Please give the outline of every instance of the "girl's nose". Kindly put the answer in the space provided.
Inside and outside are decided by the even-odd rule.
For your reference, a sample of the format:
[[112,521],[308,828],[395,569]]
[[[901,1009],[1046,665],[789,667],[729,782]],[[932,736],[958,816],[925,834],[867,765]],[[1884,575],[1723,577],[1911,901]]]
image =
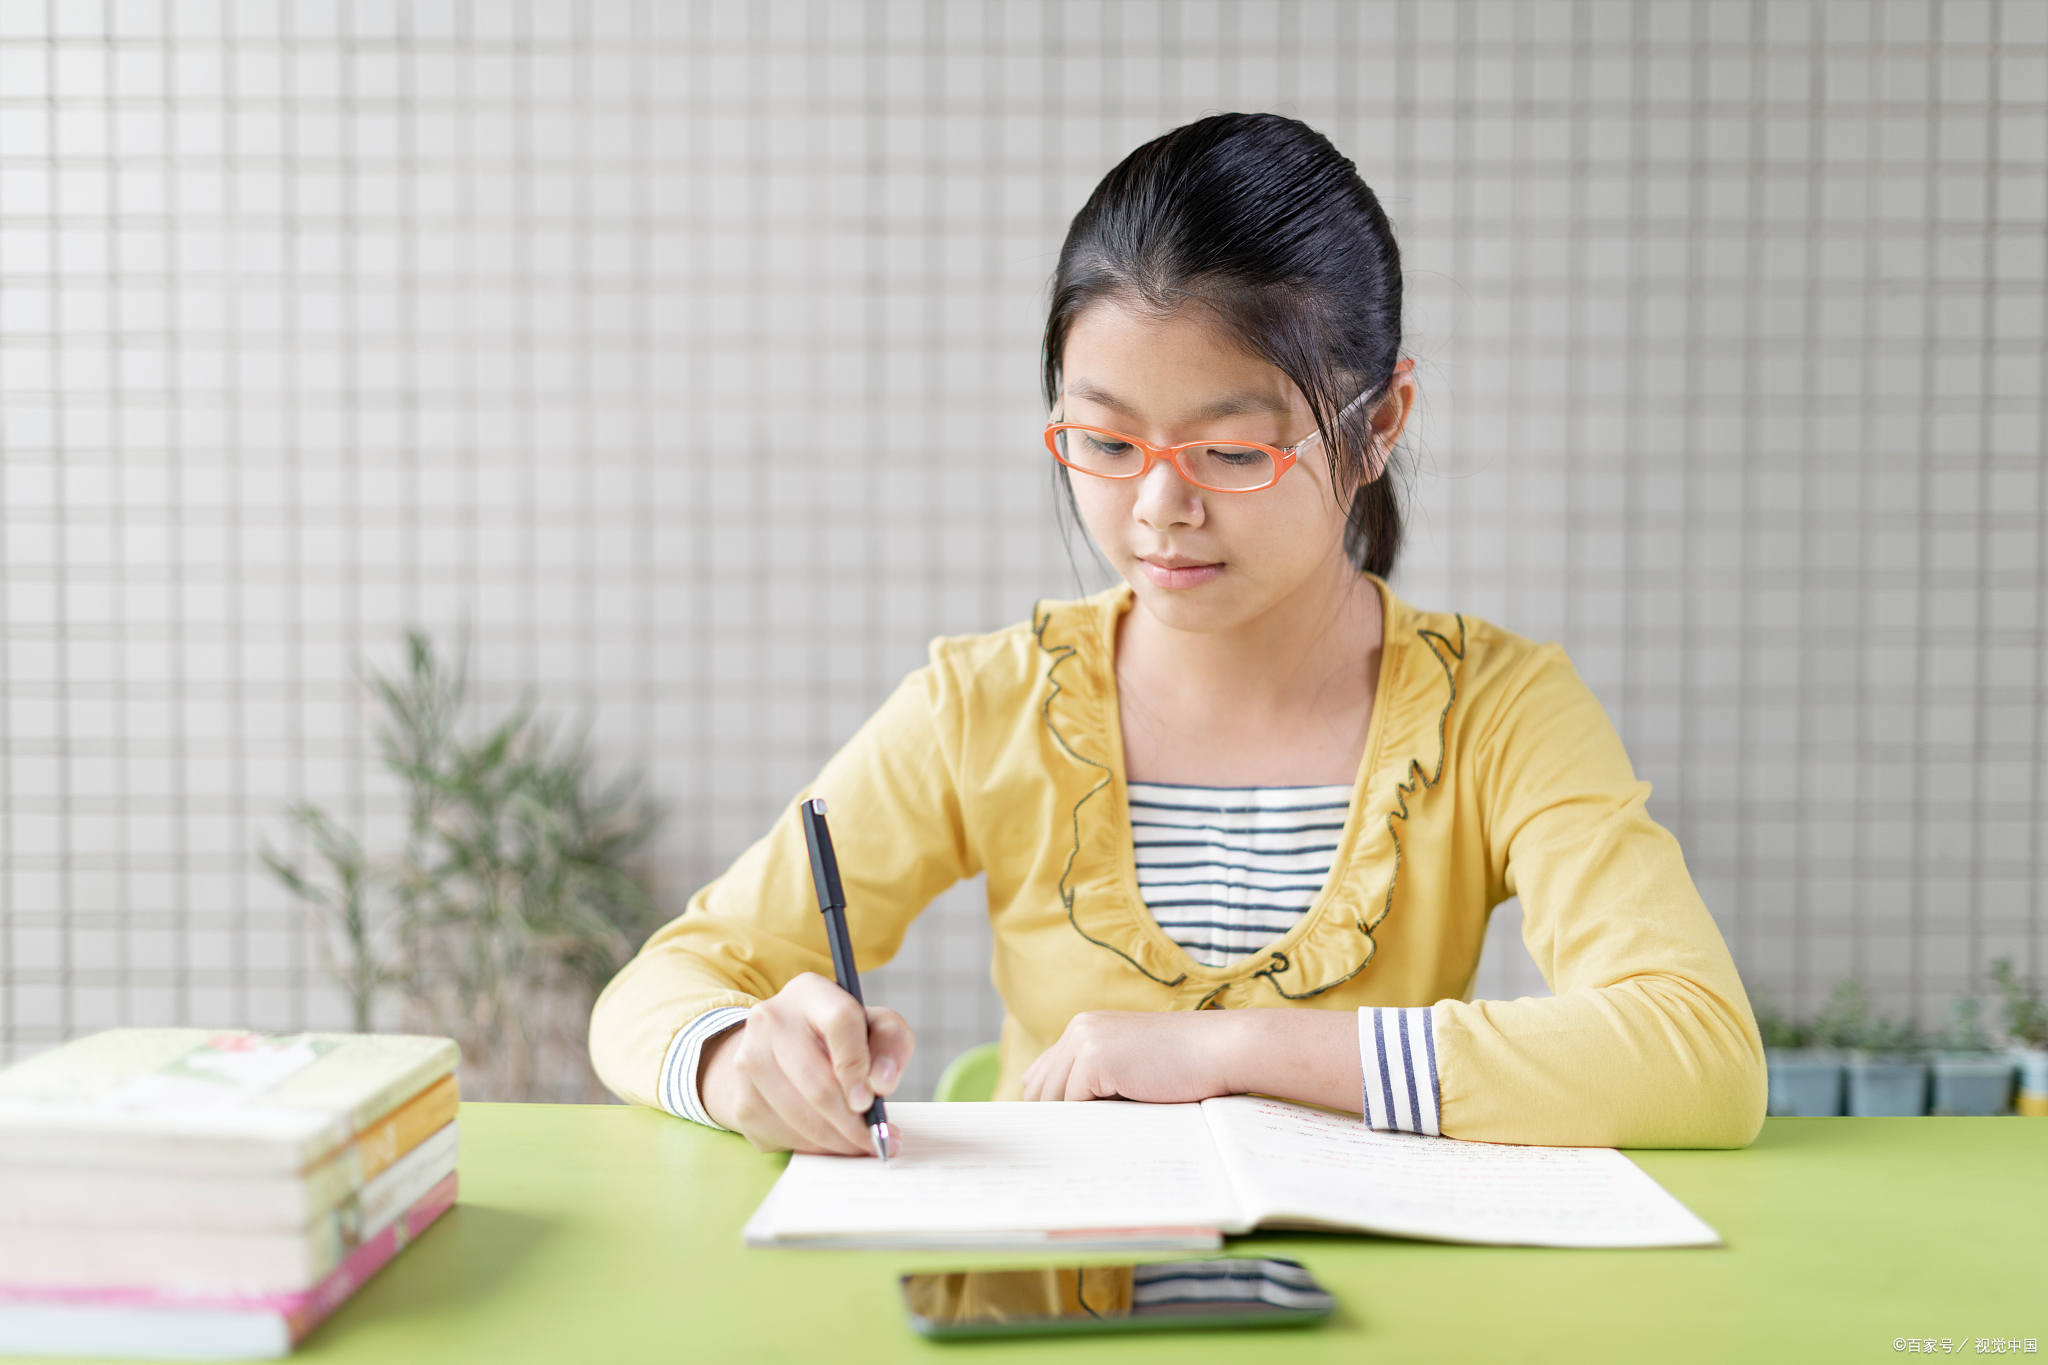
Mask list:
[[1171,526],[1199,526],[1203,519],[1202,490],[1188,483],[1171,459],[1158,459],[1139,479],[1134,511],[1139,520],[1155,529],[1164,529]]

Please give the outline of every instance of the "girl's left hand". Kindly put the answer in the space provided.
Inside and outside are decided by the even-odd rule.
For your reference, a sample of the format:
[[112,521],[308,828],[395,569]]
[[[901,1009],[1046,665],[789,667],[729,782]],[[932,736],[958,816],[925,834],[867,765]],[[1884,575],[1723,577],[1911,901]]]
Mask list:
[[1118,1098],[1157,1103],[1193,1102],[1234,1092],[1229,1062],[1247,1013],[1210,1010],[1195,1012],[1088,1011],[1074,1016],[1058,1041],[1026,1069],[1022,1097],[1027,1100],[1071,1101]]
[[1024,1100],[1072,1101],[1117,1098],[1154,1103],[1187,1103],[1228,1094],[1259,1093],[1357,1112],[1363,1108],[1356,1014],[1350,1010],[1262,1008],[1184,1012],[1087,1011],[1073,1017],[1057,1042],[1030,1065],[1023,1079]]

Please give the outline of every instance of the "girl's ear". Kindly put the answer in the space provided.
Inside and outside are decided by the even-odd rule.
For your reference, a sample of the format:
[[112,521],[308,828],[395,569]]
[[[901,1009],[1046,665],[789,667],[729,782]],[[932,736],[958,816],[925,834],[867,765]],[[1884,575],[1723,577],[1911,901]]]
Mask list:
[[1388,460],[1412,413],[1418,396],[1418,389],[1414,374],[1414,359],[1409,358],[1398,361],[1388,384],[1387,392],[1374,409],[1370,418],[1371,444],[1366,454],[1365,483],[1375,482],[1384,473]]

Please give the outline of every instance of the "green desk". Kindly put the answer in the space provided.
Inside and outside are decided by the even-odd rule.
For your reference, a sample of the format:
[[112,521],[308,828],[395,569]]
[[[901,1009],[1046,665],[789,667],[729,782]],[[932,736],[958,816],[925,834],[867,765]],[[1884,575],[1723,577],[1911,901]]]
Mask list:
[[1300,1234],[1251,1237],[1234,1245],[1302,1260],[1340,1297],[1339,1315],[1321,1329],[935,1344],[916,1339],[903,1324],[893,1277],[956,1258],[898,1254],[743,1250],[738,1230],[784,1165],[734,1139],[643,1109],[468,1104],[463,1107],[462,1202],[312,1337],[300,1357],[335,1362],[800,1362],[805,1365],[907,1360],[1188,1362],[1605,1361],[1847,1361],[1893,1359],[1895,1337],[2048,1337],[2048,1123],[2014,1118],[1770,1120],[1756,1145],[1741,1152],[1643,1152],[1639,1163],[1725,1236],[1725,1250],[1589,1251],[1476,1248]]

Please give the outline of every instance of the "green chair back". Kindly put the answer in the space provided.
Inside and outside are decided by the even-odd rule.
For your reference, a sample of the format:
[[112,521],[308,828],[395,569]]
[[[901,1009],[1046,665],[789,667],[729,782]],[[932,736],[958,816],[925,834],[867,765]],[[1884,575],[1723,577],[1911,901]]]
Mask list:
[[938,1102],[989,1101],[993,1096],[1000,1068],[1000,1052],[998,1043],[988,1043],[970,1049],[956,1056],[947,1066],[936,1083],[933,1099]]

